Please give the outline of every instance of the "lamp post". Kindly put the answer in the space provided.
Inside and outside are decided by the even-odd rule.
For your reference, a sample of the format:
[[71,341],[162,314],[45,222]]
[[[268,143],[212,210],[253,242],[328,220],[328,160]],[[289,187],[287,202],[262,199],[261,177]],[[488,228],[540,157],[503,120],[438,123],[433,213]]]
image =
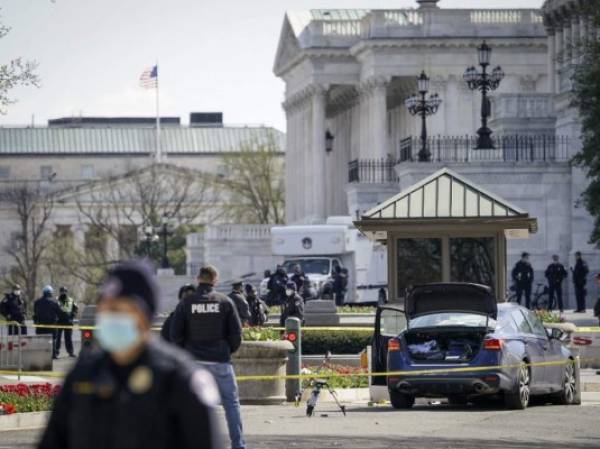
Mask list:
[[166,216],[163,216],[163,221],[161,225],[158,229],[157,235],[162,239],[163,247],[163,251],[161,265],[161,269],[166,269],[170,268],[170,263],[168,257],[168,237],[174,234],[172,230],[171,230]]
[[141,240],[144,244],[146,251],[146,256],[150,259],[152,244],[158,242],[159,237],[154,231],[153,226],[145,226],[143,230],[143,234]]
[[422,120],[421,141],[421,149],[418,154],[418,160],[421,162],[428,162],[431,158],[431,154],[428,148],[427,141],[427,133],[426,120],[427,116],[435,114],[442,102],[441,98],[435,93],[426,98],[429,88],[429,84],[430,80],[424,71],[417,78],[418,95],[414,94],[405,100],[405,106],[412,115],[420,115]]
[[505,75],[500,66],[495,67],[491,73],[487,73],[487,69],[490,64],[492,49],[485,41],[478,48],[478,56],[479,64],[482,68],[481,73],[473,66],[466,69],[463,78],[471,90],[479,90],[482,94],[481,117],[482,127],[477,131],[478,137],[477,149],[495,149],[491,138],[492,130],[487,126],[488,118],[491,113],[491,108],[488,93],[498,88]]

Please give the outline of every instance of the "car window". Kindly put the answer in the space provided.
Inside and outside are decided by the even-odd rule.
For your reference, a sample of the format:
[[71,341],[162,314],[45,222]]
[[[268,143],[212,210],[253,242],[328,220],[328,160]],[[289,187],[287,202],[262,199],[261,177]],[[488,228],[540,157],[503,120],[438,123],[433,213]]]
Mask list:
[[300,265],[303,272],[307,274],[317,274],[326,275],[330,274],[330,259],[295,259],[293,260],[289,260],[284,262],[284,266],[288,274],[292,274],[295,265]]
[[457,312],[446,312],[442,313],[434,313],[415,317],[410,319],[410,329],[418,328],[451,326],[472,327],[484,327],[488,324],[493,327],[496,322],[492,319],[488,319],[485,315]]
[[392,309],[382,309],[380,316],[380,335],[390,337],[395,337],[399,335],[406,327],[406,318],[404,313],[400,311]]
[[533,313],[528,311],[525,314],[528,322],[532,328],[535,335],[542,338],[547,339],[548,336],[544,327],[539,318]]
[[531,327],[527,321],[521,310],[516,310],[512,315],[515,321],[515,323],[519,332],[523,333],[532,334],[533,332]]
[[504,334],[512,334],[520,332],[517,327],[516,323],[512,316],[511,312],[501,311],[500,310],[498,318],[498,322],[495,331]]

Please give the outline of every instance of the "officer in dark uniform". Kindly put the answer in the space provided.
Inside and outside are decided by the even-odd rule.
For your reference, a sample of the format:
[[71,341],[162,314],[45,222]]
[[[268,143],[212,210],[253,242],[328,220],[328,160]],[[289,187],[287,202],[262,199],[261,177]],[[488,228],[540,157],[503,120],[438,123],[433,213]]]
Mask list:
[[56,331],[56,347],[55,352],[58,358],[60,353],[61,343],[63,333],[64,333],[65,345],[68,355],[73,358],[75,357],[72,339],[72,327],[76,316],[78,312],[78,307],[74,300],[69,296],[67,287],[60,287],[59,291],[58,304],[61,311],[58,323],[60,327]]
[[262,326],[266,323],[268,316],[268,312],[269,312],[267,304],[259,298],[255,287],[250,284],[246,284],[245,287],[246,298],[250,311],[251,318],[249,324],[252,326]]
[[59,320],[61,313],[60,307],[53,297],[54,291],[50,285],[48,285],[43,288],[43,296],[34,302],[34,313],[33,318],[34,324],[42,326],[36,328],[36,335],[50,335],[52,339],[53,357],[55,359],[59,357],[56,351],[56,328],[52,327],[48,328],[43,326],[56,326]]
[[515,265],[512,271],[512,278],[516,286],[516,299],[519,304],[521,304],[521,300],[523,293],[525,294],[526,306],[529,310],[531,303],[532,284],[534,279],[534,273],[531,265],[529,261],[529,253],[523,252],[519,261]]
[[300,296],[305,297],[305,285],[307,281],[305,273],[304,273],[300,264],[296,264],[293,268],[293,274],[290,279],[296,284],[296,290]]
[[242,326],[234,303],[230,298],[213,290],[218,282],[218,272],[215,267],[209,265],[201,267],[198,278],[199,284],[195,295],[184,300],[176,307],[171,326],[171,341],[189,351],[196,360],[215,377],[226,417],[232,449],[245,449],[237,383],[231,360],[231,354],[237,351],[242,342]]
[[348,276],[347,271],[344,271],[339,265],[335,267],[335,269],[333,276],[333,290],[336,306],[343,306],[345,298],[345,296],[348,280]]
[[285,301],[281,308],[280,324],[281,328],[285,326],[285,321],[290,317],[294,317],[299,318],[303,323],[304,319],[304,302],[302,297],[296,292],[296,284],[290,280],[286,286],[286,296]]
[[[171,324],[174,313],[173,310],[166,319],[163,324],[161,328],[161,336],[165,341],[170,342],[170,332]],[[178,301],[180,302],[184,299],[195,294],[196,290],[195,286],[191,284],[186,284],[180,288],[178,295]]]
[[268,305],[282,305],[285,300],[285,293],[286,285],[288,281],[288,277],[285,268],[279,265],[276,270],[275,274],[271,277],[269,289],[273,292],[272,296],[273,300],[273,303]]
[[27,327],[25,326],[26,308],[26,303],[21,297],[21,285],[15,284],[12,289],[11,293],[6,294],[2,301],[0,303],[0,313],[7,321],[22,324],[19,326],[11,323],[8,327],[8,335],[17,335],[20,329],[21,335],[27,335]]
[[155,283],[151,273],[145,266],[133,262],[119,265],[111,271],[103,286],[96,317],[97,329],[95,336],[100,346],[79,359],[67,377],[57,398],[47,427],[39,444],[38,449],[222,449],[216,424],[215,406],[218,402],[218,393],[212,377],[198,366],[183,352],[151,337],[151,324],[158,300]]
[[584,313],[586,310],[586,296],[587,292],[586,289],[587,277],[589,270],[587,263],[583,260],[581,252],[577,251],[575,254],[576,261],[575,268],[571,268],[572,274],[572,278],[574,286],[577,305],[577,309],[573,313]]
[[554,297],[557,297],[558,308],[562,314],[564,311],[562,292],[562,282],[568,275],[568,274],[565,268],[559,261],[559,255],[552,255],[552,264],[549,264],[545,272],[545,276],[548,280],[549,292],[549,304],[548,309],[551,310],[554,308]]
[[243,281],[234,281],[232,284],[232,290],[228,296],[234,303],[241,322],[242,326],[248,325],[251,317],[248,303],[244,295],[243,290]]

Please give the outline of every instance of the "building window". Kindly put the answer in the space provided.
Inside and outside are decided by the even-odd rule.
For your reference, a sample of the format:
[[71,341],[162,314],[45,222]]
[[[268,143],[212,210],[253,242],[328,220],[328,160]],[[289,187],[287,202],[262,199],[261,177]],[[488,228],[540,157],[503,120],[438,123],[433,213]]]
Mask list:
[[442,282],[442,240],[435,238],[406,238],[397,240],[397,289],[399,297],[404,297],[406,291],[415,285],[438,282]]
[[229,167],[226,165],[218,165],[216,169],[217,176],[220,178],[224,178],[228,176],[229,174]]
[[44,165],[40,167],[40,177],[42,181],[51,181],[54,173],[52,168],[53,167],[48,165]]
[[101,260],[106,256],[107,248],[107,236],[105,232],[98,226],[94,225],[90,225],[87,230],[84,237],[84,250],[89,254],[96,258],[98,258]]
[[138,230],[136,226],[130,225],[123,225],[119,227],[118,235],[119,253],[121,259],[127,259],[133,257],[138,243]]
[[95,178],[95,169],[93,165],[82,165],[81,168],[81,179],[87,180]]
[[10,167],[8,166],[0,166],[0,179],[8,179],[10,176]]

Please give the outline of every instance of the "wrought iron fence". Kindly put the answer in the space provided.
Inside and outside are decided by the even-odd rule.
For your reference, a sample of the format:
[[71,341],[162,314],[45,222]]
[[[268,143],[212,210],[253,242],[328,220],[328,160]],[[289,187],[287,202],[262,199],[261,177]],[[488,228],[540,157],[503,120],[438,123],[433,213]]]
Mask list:
[[349,183],[398,183],[398,178],[394,168],[399,161],[394,158],[386,158],[384,159],[358,159],[354,160],[349,163]]
[[[495,150],[477,150],[477,138],[470,136],[452,137],[440,136],[430,137],[427,141],[428,149],[431,154],[430,162],[451,162],[464,163],[472,161],[508,162],[521,163],[544,162],[566,162],[570,159],[569,136],[544,135],[504,135],[493,137]],[[409,137],[402,140],[400,144],[399,162],[418,161],[418,155],[422,145],[419,137]]]
[[[491,150],[477,150],[477,138],[472,136],[452,137],[439,136],[431,137],[427,140],[428,149],[431,154],[430,162],[467,163],[471,162],[526,163],[544,162],[549,163],[568,162],[570,158],[570,141],[568,136],[542,135],[504,135],[493,137],[495,149]],[[397,164],[405,162],[418,162],[421,149],[421,141],[419,137],[409,137],[401,140],[398,157],[390,157],[382,159],[356,159],[349,163],[348,182],[353,183],[397,183],[399,180],[395,170]]]

